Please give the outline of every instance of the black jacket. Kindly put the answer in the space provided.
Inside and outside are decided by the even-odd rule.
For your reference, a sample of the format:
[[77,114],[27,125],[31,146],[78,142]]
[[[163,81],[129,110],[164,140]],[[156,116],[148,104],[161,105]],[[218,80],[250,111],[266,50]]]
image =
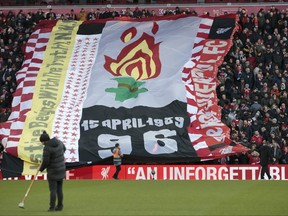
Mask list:
[[260,164],[263,166],[267,166],[269,163],[272,157],[272,154],[271,147],[267,145],[264,145],[260,147]]
[[66,149],[64,144],[59,140],[55,138],[53,138],[44,143],[43,156],[43,160],[40,169],[41,173],[44,169],[47,169],[47,176],[49,180],[60,180],[65,178],[65,173],[66,169],[65,164],[64,153]]

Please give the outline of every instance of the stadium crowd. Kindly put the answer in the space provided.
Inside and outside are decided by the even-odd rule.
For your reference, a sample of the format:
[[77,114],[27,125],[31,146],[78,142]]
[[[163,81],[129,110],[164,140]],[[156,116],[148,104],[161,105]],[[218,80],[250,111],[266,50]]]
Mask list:
[[[272,163],[288,164],[288,147],[287,143],[288,137],[288,99],[287,95],[288,83],[288,9],[281,11],[271,5],[270,11],[259,10],[257,14],[252,13],[248,14],[245,8],[239,7],[238,13],[239,17],[238,29],[233,38],[233,45],[219,68],[218,74],[219,84],[217,88],[217,94],[222,111],[222,120],[231,130],[231,139],[241,143],[252,150],[222,159],[216,163],[237,164],[258,164],[260,160],[258,149],[265,142],[270,145],[273,156]],[[16,73],[21,67],[24,56],[24,47],[35,26],[42,20],[60,19],[65,20],[90,20],[110,18],[122,16],[138,18],[157,16],[154,10],[141,9],[137,7],[133,10],[128,7],[124,10],[118,11],[106,7],[103,12],[99,9],[92,9],[88,12],[83,7],[78,14],[72,9],[67,14],[57,14],[50,8],[46,13],[41,9],[34,13],[30,12],[26,14],[21,10],[16,14],[11,11],[5,13],[0,10],[0,70],[1,76],[0,91],[0,122],[6,121],[11,113],[11,105],[17,85]],[[183,10],[176,6],[175,10],[167,9],[163,15],[184,14],[198,15],[196,11],[191,11],[188,7]]]

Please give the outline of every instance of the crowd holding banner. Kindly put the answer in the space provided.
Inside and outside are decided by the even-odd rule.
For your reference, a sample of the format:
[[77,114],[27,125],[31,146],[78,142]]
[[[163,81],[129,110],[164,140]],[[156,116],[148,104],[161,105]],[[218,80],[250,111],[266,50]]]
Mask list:
[[[81,58],[86,58],[91,64],[81,65],[81,60],[78,53],[72,50],[66,50],[64,46],[68,44],[59,45],[62,40],[73,40],[63,33],[55,32],[54,40],[50,40],[50,34],[54,34],[52,30],[54,26],[60,31],[61,29],[69,31],[69,27],[63,21],[63,27],[61,22],[50,21],[42,23],[32,34],[26,46],[26,51],[32,55],[26,55],[23,66],[16,76],[21,87],[21,92],[11,89],[16,92],[17,101],[12,103],[12,113],[8,122],[3,123],[3,130],[6,152],[17,157],[20,151],[21,159],[31,164],[31,168],[23,168],[30,170],[35,168],[35,163],[39,162],[41,155],[41,150],[37,144],[29,148],[24,144],[34,142],[41,131],[41,127],[46,128],[48,123],[52,125],[57,126],[58,130],[52,129],[52,126],[48,127],[48,131],[56,136],[60,136],[64,140],[71,139],[66,141],[69,149],[66,160],[72,164],[79,162],[76,166],[95,162],[95,153],[96,151],[103,163],[107,163],[110,156],[109,150],[116,140],[123,140],[123,144],[127,145],[125,150],[127,155],[132,152],[131,157],[127,157],[127,162],[135,162],[135,157],[141,163],[146,162],[145,157],[141,158],[143,154],[143,149],[139,155],[135,154],[135,147],[128,142],[134,143],[133,138],[120,133],[115,136],[115,131],[121,127],[123,131],[128,130],[135,130],[135,136],[139,139],[136,135],[139,128],[145,128],[152,127],[160,129],[161,134],[153,133],[148,131],[143,134],[143,140],[137,140],[138,143],[143,142],[143,147],[148,154],[156,155],[157,160],[152,162],[165,162],[165,158],[161,158],[158,154],[167,153],[167,150],[176,153],[172,158],[177,159],[173,162],[179,162],[182,156],[185,155],[185,151],[193,152],[192,156],[190,155],[186,158],[182,158],[182,161],[198,162],[202,159],[213,159],[222,158],[221,163],[237,163],[241,160],[248,160],[243,157],[250,158],[250,151],[242,157],[242,152],[246,152],[245,147],[239,147],[238,142],[243,142],[244,145],[256,151],[259,146],[254,144],[254,140],[257,140],[257,137],[252,139],[253,135],[257,131],[261,137],[267,136],[263,140],[270,143],[282,150],[281,158],[277,158],[277,162],[280,163],[284,161],[286,153],[285,152],[287,133],[287,80],[287,72],[285,68],[285,54],[281,62],[274,65],[272,56],[272,63],[267,59],[263,58],[265,52],[270,52],[267,50],[271,50],[277,54],[275,42],[282,43],[283,47],[286,44],[285,39],[285,24],[285,16],[281,22],[271,23],[271,29],[267,29],[270,24],[266,24],[264,28],[259,19],[257,22],[250,19],[252,15],[248,15],[244,9],[238,12],[240,19],[238,29],[230,23],[231,26],[222,26],[217,24],[217,19],[219,23],[223,23],[221,19],[231,19],[231,16],[215,18],[201,18],[204,23],[200,23],[203,29],[199,28],[198,33],[194,38],[195,42],[188,61],[182,63],[181,82],[185,84],[186,95],[183,100],[183,96],[176,96],[177,101],[184,102],[187,100],[187,108],[179,103],[170,104],[166,109],[176,112],[175,107],[179,110],[185,110],[188,114],[188,121],[186,116],[182,116],[182,112],[171,118],[170,114],[159,118],[160,113],[155,116],[156,117],[147,115],[147,120],[142,117],[134,114],[135,113],[143,114],[144,110],[133,110],[133,115],[126,114],[122,117],[118,115],[118,111],[113,114],[113,110],[106,109],[107,104],[101,101],[101,96],[98,100],[94,89],[85,85],[90,75],[89,70],[93,71],[93,66],[92,64],[95,59],[96,52],[91,56],[81,56]],[[154,71],[149,71],[154,67],[159,67],[159,61],[157,64],[157,56],[150,56],[151,60],[149,63],[151,68],[141,68],[141,65],[132,59],[128,60],[134,63],[128,64],[122,60],[124,55],[129,55],[128,51],[135,49],[135,53],[143,51],[137,48],[137,44],[141,44],[141,41],[150,41],[149,35],[144,38],[133,38],[138,30],[132,26],[125,31],[118,31],[123,34],[118,36],[124,42],[118,57],[104,53],[105,58],[97,65],[99,59],[94,63],[98,66],[102,64],[108,73],[108,79],[114,76],[114,81],[110,81],[112,86],[104,87],[101,83],[96,90],[111,96],[107,97],[113,99],[112,95],[115,95],[115,100],[123,102],[132,98],[136,98],[150,92],[148,87],[142,88],[143,80],[149,85],[149,76],[144,79],[141,71],[147,71],[149,75]],[[97,51],[97,53],[101,52],[101,40],[105,40],[105,34],[100,37],[86,36],[96,34],[87,29],[88,23],[85,25],[72,21],[71,31],[74,28],[76,40],[81,34],[85,37],[79,39],[74,45],[78,49],[83,49],[83,54],[90,48],[89,52]],[[63,77],[58,79],[58,75],[66,77],[64,73],[59,73],[60,70],[66,70],[68,74],[73,75],[75,70],[88,73],[77,77],[69,76],[66,86],[77,88],[80,96],[74,96],[68,93],[67,95],[63,89],[63,97],[72,102],[69,106],[64,99],[61,101],[61,95],[56,94],[55,87],[64,82]],[[271,90],[276,91],[279,98],[270,104],[271,99],[269,97],[268,105],[271,105],[272,109],[260,101],[260,107],[253,103],[259,99],[266,82],[267,85],[267,92]],[[22,92],[26,90],[26,83],[31,89],[31,83],[38,89],[39,94],[38,98],[43,101],[32,102],[32,96],[29,92],[24,98]],[[231,36],[237,29],[234,39],[232,48],[230,49],[232,41],[226,40],[230,38],[215,38],[216,34],[212,35],[213,31],[218,32],[221,26],[223,32],[227,31]],[[152,38],[161,33],[161,24],[159,28],[159,23],[164,22],[166,18],[152,18],[156,21],[151,26]],[[77,128],[68,125],[74,123],[68,121],[62,115],[66,113],[74,107],[76,111],[73,111],[75,122],[78,122],[81,127]],[[39,75],[37,81],[35,85],[37,68],[40,64],[42,64],[41,68],[49,69],[51,73],[43,72],[42,84],[38,81]],[[180,148],[176,145],[174,140],[167,137],[175,136],[175,134],[181,134],[187,140],[183,142],[184,145]],[[183,155],[177,155],[177,151],[181,150],[185,144],[188,140],[193,141],[193,148],[185,150]],[[265,19],[272,20],[273,16],[277,14],[277,9],[271,8],[268,14],[260,10],[259,14],[265,14]],[[269,39],[269,34],[273,35],[274,39],[274,43],[270,42],[268,48],[258,43],[261,40]],[[102,113],[101,117],[106,115],[110,112],[111,118],[101,119],[96,118],[90,113],[95,113],[95,111]],[[30,112],[31,104],[39,103],[42,104],[42,109]],[[95,23],[94,29],[99,36],[103,30],[103,25]],[[130,74],[125,74],[135,79],[123,79],[123,67],[127,71],[131,70]],[[157,55],[157,41],[153,44],[147,45],[148,49],[153,49]],[[47,56],[54,57],[54,62],[55,66],[51,67]],[[249,25],[258,26],[255,34],[253,27],[251,32],[247,32]],[[30,134],[23,137],[19,136],[22,129],[31,131],[24,134]],[[213,62],[209,61],[211,54],[220,56]],[[275,35],[275,28],[279,29],[282,27],[283,34]],[[92,99],[84,101],[84,97],[85,91],[91,92],[87,95]],[[62,59],[63,55],[71,56],[71,60],[69,64],[64,58]],[[84,109],[81,117],[82,109],[77,109],[76,104],[82,104]],[[6,69],[10,67],[5,65],[5,77],[8,73],[8,79],[12,80]],[[215,93],[210,93],[210,89],[217,89],[218,101]],[[125,43],[129,42],[132,38],[135,41],[125,48]],[[60,121],[53,121],[54,116],[48,113],[57,115],[57,119],[63,119]],[[134,105],[125,102],[128,109],[132,109]],[[97,137],[88,134],[92,132],[100,133]],[[26,115],[31,119],[30,123],[25,123]],[[113,134],[103,134],[103,130],[106,131],[111,130]],[[189,125],[187,135],[182,129]],[[149,52],[143,52],[142,55],[145,55],[144,59],[149,56]],[[210,33],[205,35],[205,29],[211,28]],[[97,79],[91,79],[95,81],[93,88],[98,86]],[[29,80],[25,79],[26,72],[30,73]],[[268,134],[261,130],[264,126],[268,130]],[[35,51],[32,47],[36,44],[41,44],[41,48],[37,45]],[[56,103],[61,109],[54,111]],[[240,153],[233,157],[228,157],[232,153]],[[93,99],[96,101],[96,107],[93,107]],[[222,107],[221,111],[217,106],[217,102]],[[148,134],[148,142],[145,141],[146,133]],[[162,70],[166,70],[165,66],[162,62]],[[75,141],[79,139],[79,145],[75,145]],[[249,36],[254,35],[251,43]],[[225,60],[221,66],[214,63],[220,63]],[[81,134],[85,133],[85,137],[81,139]],[[245,96],[244,92],[248,92],[249,97]],[[18,142],[23,143],[19,149]],[[153,105],[153,100],[147,102],[152,103],[152,107],[157,105]],[[156,110],[152,109],[149,113],[151,114]],[[91,151],[87,151],[87,143]],[[110,27],[105,26],[104,32]],[[79,30],[74,25],[80,25]],[[34,58],[34,53],[37,53],[37,58]],[[10,135],[10,129],[15,130]],[[87,158],[81,161],[81,156]],[[130,90],[127,95],[126,87]],[[111,28],[117,27],[117,25],[113,26],[111,23]],[[120,113],[127,113],[122,109]],[[164,136],[164,138],[158,138],[159,135]],[[151,136],[155,136],[155,140],[151,139]],[[23,99],[25,102],[25,106],[22,105]],[[10,111],[8,107],[4,112]],[[281,122],[280,128],[276,126]],[[254,69],[252,78],[251,70]],[[133,68],[137,68],[137,74]],[[220,83],[216,81],[216,75]],[[194,157],[195,161],[188,157]],[[276,78],[271,77],[274,73]],[[221,155],[227,155],[227,157],[222,157]],[[206,92],[199,92],[205,89]],[[115,108],[120,105],[113,105]],[[19,19],[24,15],[19,15]],[[281,20],[281,16],[276,18]],[[32,64],[27,63],[32,60]],[[174,71],[179,71],[176,67]],[[284,87],[282,89],[282,83],[284,83]],[[141,101],[138,105],[143,105]],[[230,131],[226,125],[230,126]],[[165,131],[168,127],[170,131]],[[176,128],[176,132],[171,132]],[[98,142],[98,146],[93,144]],[[68,130],[71,134],[67,135]],[[130,91],[134,88],[136,91]],[[276,88],[278,89],[279,94],[277,93]],[[193,17],[195,20],[199,18]],[[224,47],[223,51],[220,47]],[[227,53],[226,58],[223,57]],[[79,86],[83,86],[82,90]],[[270,116],[266,116],[267,112]],[[14,120],[13,124],[10,120]],[[231,133],[231,141],[229,136]],[[180,143],[179,139],[176,143]],[[248,140],[245,144],[244,140]],[[153,144],[156,140],[157,144]],[[56,40],[59,39],[59,44]],[[53,51],[53,46],[56,49]],[[209,96],[214,95],[214,98]],[[32,76],[34,80],[31,81]],[[276,125],[274,124],[276,118]],[[16,71],[15,65],[14,72]],[[279,73],[281,74],[279,79]],[[173,88],[167,90],[173,90]],[[137,151],[141,149],[137,148]],[[12,164],[10,160],[9,164]]]

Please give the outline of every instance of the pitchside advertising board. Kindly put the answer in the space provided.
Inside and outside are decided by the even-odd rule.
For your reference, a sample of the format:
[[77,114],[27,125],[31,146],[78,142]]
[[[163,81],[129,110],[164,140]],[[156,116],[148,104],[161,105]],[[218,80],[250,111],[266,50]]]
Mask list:
[[[123,165],[120,173],[119,178],[123,180],[259,180],[260,176],[261,166],[255,165],[225,165],[227,166],[221,165]],[[93,166],[85,167],[67,171],[66,174],[66,180],[79,180],[83,179],[102,180],[112,180],[112,177],[115,171],[115,167],[112,165],[97,165]],[[288,165],[271,165],[269,167],[272,178],[276,180],[288,180]],[[31,180],[34,176],[29,175],[15,178],[7,178],[2,180]],[[40,174],[35,178],[39,180],[47,180],[47,174]],[[265,176],[266,180],[267,176]]]

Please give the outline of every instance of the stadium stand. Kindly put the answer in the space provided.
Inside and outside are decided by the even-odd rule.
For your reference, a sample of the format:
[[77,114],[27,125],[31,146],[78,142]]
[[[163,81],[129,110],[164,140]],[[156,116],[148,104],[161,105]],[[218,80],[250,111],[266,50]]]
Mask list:
[[[249,152],[222,159],[215,163],[238,164],[259,163],[259,154],[255,153],[264,142],[268,143],[276,151],[274,163],[287,163],[288,117],[288,99],[287,95],[288,83],[288,7],[281,5],[281,9],[275,6],[258,7],[250,12],[243,6],[239,6],[236,12],[239,16],[239,27],[233,39],[234,43],[219,69],[218,73],[219,85],[217,89],[217,94],[222,111],[222,121],[231,128],[231,139],[251,148]],[[23,60],[23,48],[34,28],[43,19],[61,19],[65,20],[74,19],[88,20],[109,18],[119,16],[128,16],[136,18],[173,14],[184,14],[203,15],[203,9],[200,13],[195,7],[180,6],[189,1],[177,0],[172,2],[181,5],[173,8],[157,4],[157,10],[152,7],[140,8],[128,4],[137,2],[129,1],[95,1],[91,0],[86,3],[106,4],[113,2],[113,4],[126,4],[117,8],[107,7],[69,7],[61,8],[34,8],[33,10],[9,8],[0,11],[0,64],[1,82],[0,109],[1,107],[0,121],[5,122],[9,116],[13,94],[17,86],[16,73],[20,68]],[[61,1],[44,2],[38,1],[27,1],[27,4],[46,5],[60,4]],[[16,4],[18,1],[2,1],[2,5]],[[146,3],[169,3],[163,0],[161,1],[146,1]],[[219,0],[207,0],[204,2],[226,2]],[[69,4],[77,4],[80,2],[71,0]],[[235,2],[248,2],[245,0],[235,0]],[[222,11],[220,12],[229,13],[229,11]],[[211,15],[208,11],[205,15]]]

